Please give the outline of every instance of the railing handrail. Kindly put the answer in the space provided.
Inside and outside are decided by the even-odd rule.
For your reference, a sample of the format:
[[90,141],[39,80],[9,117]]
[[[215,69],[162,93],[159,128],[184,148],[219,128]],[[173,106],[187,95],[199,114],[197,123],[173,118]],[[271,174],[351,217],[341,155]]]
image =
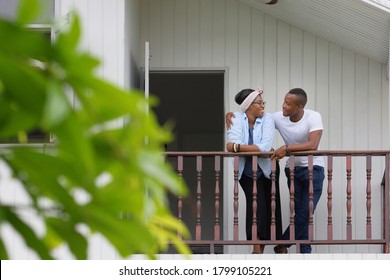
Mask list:
[[[327,240],[317,239],[313,239],[313,216],[310,217],[311,221],[309,230],[311,237],[307,240],[295,240],[294,235],[288,242],[297,246],[301,244],[379,244],[383,245],[383,253],[390,253],[390,159],[390,150],[310,150],[312,151],[290,152],[286,157],[293,156],[308,156],[309,166],[309,174],[313,170],[313,156],[323,156],[328,158],[326,169],[328,182],[327,189],[327,209],[328,213],[327,224]],[[255,163],[255,156],[266,158],[272,156],[273,152],[241,152],[237,153],[222,151],[167,151],[163,153],[167,158],[177,157],[177,171],[182,178],[184,170],[183,160],[187,157],[192,157],[196,158],[196,211],[197,215],[196,228],[196,238],[192,240],[187,240],[187,244],[207,244],[211,247],[218,244],[242,244],[283,244],[287,240],[239,240],[238,235],[237,205],[238,199],[238,157],[243,157],[252,156]],[[204,240],[201,236],[201,229],[202,165],[202,157],[214,157],[215,187],[215,212],[218,213],[220,198],[220,189],[221,161],[228,158],[234,158],[234,214],[233,229],[234,235],[233,240],[220,240],[220,231],[219,216],[215,217],[215,235],[214,240]],[[365,216],[366,222],[366,239],[360,239],[353,236],[352,225],[354,221],[352,213],[352,170],[351,159],[355,157],[365,157],[365,162],[366,182],[365,186],[366,204],[367,212]],[[347,213],[346,234],[346,239],[335,239],[333,236],[332,203],[333,195],[332,191],[333,187],[333,158],[345,157],[346,170],[344,170],[347,181],[346,184],[346,209]],[[382,235],[378,238],[372,238],[371,208],[372,200],[371,188],[372,186],[371,178],[373,173],[372,158],[377,156],[385,158],[383,179],[381,183],[382,187],[382,207],[383,215],[381,224],[382,230]],[[181,218],[182,204],[182,198],[179,198],[178,206]],[[294,211],[290,208],[290,225],[294,225],[292,221]],[[272,174],[276,173],[275,164],[275,158],[272,161]],[[293,160],[290,165],[294,166]],[[254,210],[257,204],[254,203]]]
[[[318,155],[325,155],[344,156],[348,155],[355,156],[364,156],[368,155],[379,156],[384,156],[390,154],[390,150],[309,150],[311,151],[291,152],[286,156],[295,155],[295,156]],[[214,155],[237,156],[258,155],[267,156],[271,156],[274,152],[237,152],[239,153],[220,151],[167,151],[164,153],[168,156],[196,156],[194,155],[203,156],[216,156]]]

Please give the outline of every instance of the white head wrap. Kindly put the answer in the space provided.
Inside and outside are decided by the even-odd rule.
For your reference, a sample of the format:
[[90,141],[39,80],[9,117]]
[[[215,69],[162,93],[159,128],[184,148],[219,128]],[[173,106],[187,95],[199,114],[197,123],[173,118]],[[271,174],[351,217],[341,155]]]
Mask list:
[[256,98],[257,96],[262,94],[263,92],[263,90],[261,89],[257,89],[249,94],[240,105],[240,107],[239,105],[240,111],[245,112]]

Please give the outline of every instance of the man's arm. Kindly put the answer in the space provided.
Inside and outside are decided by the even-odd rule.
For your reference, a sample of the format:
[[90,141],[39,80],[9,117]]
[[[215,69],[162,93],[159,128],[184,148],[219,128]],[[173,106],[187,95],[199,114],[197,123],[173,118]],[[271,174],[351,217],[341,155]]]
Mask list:
[[294,144],[288,145],[284,145],[277,149],[274,153],[272,157],[273,158],[280,159],[284,157],[289,152],[306,151],[313,150],[317,150],[322,136],[322,130],[317,130],[309,133],[308,140],[309,141],[299,144]]
[[228,112],[226,115],[225,119],[226,125],[227,130],[229,130],[233,124],[231,119],[235,117],[234,113],[232,112]]

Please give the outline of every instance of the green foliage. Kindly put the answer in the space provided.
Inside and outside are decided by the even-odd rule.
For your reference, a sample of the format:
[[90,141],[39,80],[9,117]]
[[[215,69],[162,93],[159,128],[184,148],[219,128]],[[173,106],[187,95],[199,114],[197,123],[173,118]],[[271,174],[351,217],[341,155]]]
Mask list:
[[[188,253],[188,247],[176,237],[178,231],[186,233],[185,227],[169,212],[166,195],[168,191],[178,195],[185,195],[185,186],[162,156],[163,145],[171,139],[170,132],[159,126],[142,93],[123,90],[96,76],[94,72],[99,63],[97,59],[78,50],[80,35],[79,18],[75,14],[68,30],[58,35],[54,42],[49,42],[45,36],[27,29],[22,26],[33,18],[29,12],[36,14],[36,1],[23,1],[17,22],[0,20],[0,62],[0,138],[17,137],[22,144],[0,149],[0,157],[11,169],[14,177],[21,182],[30,200],[29,205],[10,205],[0,204],[0,224],[10,224],[20,235],[28,246],[42,259],[53,259],[53,249],[65,243],[76,259],[87,259],[88,237],[94,233],[100,233],[116,248],[122,257],[137,253],[143,253],[153,258],[156,253],[166,249],[167,244],[174,243],[179,253]],[[26,133],[33,129],[38,129],[54,135],[56,140],[52,147],[44,151],[24,144]],[[40,235],[21,217],[19,206],[28,207],[42,218],[45,226],[45,235]],[[6,249],[4,236],[0,236],[0,258],[5,259],[10,257]],[[75,96],[77,106],[73,106],[69,100],[69,93]]]

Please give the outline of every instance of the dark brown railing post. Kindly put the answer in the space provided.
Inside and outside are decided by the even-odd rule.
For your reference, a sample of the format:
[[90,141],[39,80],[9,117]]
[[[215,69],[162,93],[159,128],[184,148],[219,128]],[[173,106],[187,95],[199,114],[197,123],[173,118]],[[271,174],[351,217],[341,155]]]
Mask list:
[[202,172],[202,156],[197,156],[196,159],[197,159],[196,163],[197,169],[197,192],[196,190],[197,195],[197,199],[196,206],[197,204],[196,221],[196,240],[201,240],[201,200],[202,192],[201,188]]
[[215,216],[214,235],[214,240],[220,240],[220,227],[219,216],[220,196],[220,189],[219,187],[220,181],[221,161],[220,156],[215,156],[215,178],[216,176],[215,185]]
[[[258,173],[257,164],[257,156],[252,156],[252,166],[253,178],[252,176],[253,181],[252,192],[252,240],[257,240],[257,192],[257,171]],[[249,207],[249,205],[246,206]]]
[[[183,156],[178,156],[177,161],[178,165],[177,169],[180,180],[183,180],[183,167],[184,169],[183,162]],[[178,218],[180,222],[183,222],[182,219],[183,200],[182,196],[178,196]],[[181,238],[182,238],[182,231],[178,232],[178,237]]]
[[333,230],[332,211],[332,196],[333,192],[332,188],[332,184],[333,164],[333,156],[329,154],[327,159],[328,165],[328,170],[327,174],[328,179],[327,196],[328,194],[327,201],[328,218],[327,229],[327,239],[332,241],[333,237]]
[[276,159],[272,159],[271,162],[271,210],[271,227],[270,231],[271,239],[272,241],[276,240]]
[[238,240],[239,231],[238,224],[238,206],[239,208],[238,199],[238,191],[239,193],[238,184],[238,174],[239,158],[240,157],[236,156],[234,158],[234,189],[233,200],[234,198],[233,205],[234,212],[233,223],[233,238],[234,240]]
[[309,214],[308,224],[309,236],[309,240],[313,240],[314,236],[313,232],[313,220],[314,206],[313,197],[314,193],[313,186],[313,155],[309,155],[308,158],[308,168],[309,188]]
[[389,185],[390,175],[390,155],[388,152],[385,157],[385,161],[384,188],[383,192],[384,192],[383,200],[384,206],[383,204],[384,217],[383,224],[384,238],[386,239],[386,243],[384,246],[384,253],[390,253],[390,189]]
[[366,207],[367,211],[366,222],[366,238],[371,240],[372,236],[371,219],[371,176],[372,156],[370,155],[366,155]]
[[352,203],[351,200],[351,191],[352,193],[351,186],[351,167],[352,169],[351,162],[351,155],[347,155],[346,158],[346,168],[347,176],[346,174],[347,182],[346,192],[347,198],[346,202],[347,214],[347,222],[346,226],[347,236],[347,240],[351,240],[352,238],[352,226],[351,219],[352,221],[351,214]]
[[[289,159],[289,164],[290,172],[289,177],[290,183],[289,194],[290,218],[290,240],[295,240],[295,221],[294,217],[295,209],[295,203],[294,199],[295,199],[294,179],[294,173],[295,163],[294,165],[295,156],[290,154]],[[297,246],[297,251],[300,251],[299,246]]]

